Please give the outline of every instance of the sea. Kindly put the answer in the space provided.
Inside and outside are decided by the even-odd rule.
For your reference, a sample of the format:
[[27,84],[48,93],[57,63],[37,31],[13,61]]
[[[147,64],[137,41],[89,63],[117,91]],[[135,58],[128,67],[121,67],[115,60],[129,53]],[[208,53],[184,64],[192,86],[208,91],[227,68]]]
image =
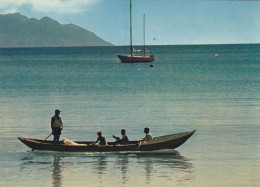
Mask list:
[[[151,63],[120,63],[115,54],[130,52],[128,46],[98,47],[14,48],[0,48],[0,186],[39,187],[95,186],[99,187],[180,186],[202,187],[215,186],[260,186],[260,44],[237,44],[235,45],[185,45],[163,46],[148,46],[155,56],[155,61]],[[114,141],[112,135],[120,136],[121,129],[125,129],[130,140],[138,140],[144,137],[144,128],[149,127],[153,137],[195,130],[195,134],[181,146],[174,150],[157,151],[153,152],[77,153],[42,151],[33,151],[19,141],[17,137],[44,139],[51,133],[50,121],[56,109],[60,110],[64,128],[60,139],[96,141],[97,131],[101,131],[108,141]],[[52,135],[47,140],[53,140]]]

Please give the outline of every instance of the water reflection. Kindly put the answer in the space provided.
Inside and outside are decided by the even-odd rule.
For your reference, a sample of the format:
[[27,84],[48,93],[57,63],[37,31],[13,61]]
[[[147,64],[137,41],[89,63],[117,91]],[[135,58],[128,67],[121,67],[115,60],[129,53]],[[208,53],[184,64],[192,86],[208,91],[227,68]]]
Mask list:
[[[157,170],[161,173],[161,177],[166,177],[169,179],[167,180],[172,180],[173,176],[174,175],[180,171],[185,172],[185,180],[192,180],[193,178],[192,164],[190,163],[189,163],[188,159],[182,156],[181,156],[179,152],[175,150],[171,150],[173,151],[160,152],[148,153],[141,153],[136,155],[136,157],[140,165],[144,168],[145,172],[146,179],[146,183],[149,184],[153,177],[157,174],[158,174]],[[183,179],[178,179],[181,180]]]
[[62,185],[62,167],[60,163],[61,157],[58,155],[54,154],[53,157],[54,157],[52,169],[52,181],[53,187],[61,187]]
[[150,158],[148,158],[144,160],[144,167],[146,174],[146,181],[149,185],[150,182],[151,174],[153,166],[152,165],[152,159]]
[[102,176],[105,176],[107,168],[108,160],[107,161],[108,156],[105,154],[96,154],[92,155],[87,155],[85,156],[88,157],[90,156],[92,159],[92,165],[93,163],[92,167],[95,174],[96,173],[97,180],[99,183],[100,184],[104,184],[102,183],[106,180],[102,178],[104,177]]
[[[53,153],[49,152],[40,154],[36,152],[25,155],[21,160],[23,162],[24,168],[30,168],[31,163],[37,165],[36,170],[36,172],[43,168],[44,163],[44,169],[49,171],[49,177],[51,177],[51,183],[53,187],[62,187],[63,185],[76,183],[74,185],[84,184],[88,185],[109,186],[112,184],[116,186],[124,185],[130,185],[134,182],[143,183],[143,185],[156,183],[156,181],[179,181],[184,184],[188,181],[192,181],[194,178],[194,172],[193,167],[189,160],[183,156],[177,151],[170,151],[166,152],[121,153]],[[68,181],[68,175],[74,175],[74,177],[78,177],[76,181]],[[66,173],[66,177],[62,176]],[[47,176],[44,177],[48,180]]]
[[106,173],[105,170],[106,172],[107,160],[107,156],[106,156],[102,155],[104,156],[99,156],[94,159],[97,159],[97,167],[98,171],[97,174],[105,174]]
[[[43,178],[47,176],[45,176],[41,175],[41,173],[37,171],[44,169],[45,170],[49,170],[51,175],[52,181],[52,186],[55,187],[61,187],[63,178],[62,175],[62,165],[61,160],[64,156],[63,154],[46,152],[45,153],[39,152],[26,152],[22,157],[20,160],[22,161],[21,165],[21,169],[25,170],[25,172],[28,172],[29,168],[31,168],[32,165],[36,165],[33,168],[35,175],[40,175],[42,179]],[[30,170],[30,174],[32,171],[33,170]],[[42,166],[44,165],[45,167],[43,168]],[[47,178],[46,181],[49,181]]]
[[122,182],[124,184],[126,184],[128,180],[127,175],[128,167],[129,163],[129,159],[128,155],[123,154],[119,154],[119,156],[118,154],[115,160],[115,165],[117,165],[120,170]]

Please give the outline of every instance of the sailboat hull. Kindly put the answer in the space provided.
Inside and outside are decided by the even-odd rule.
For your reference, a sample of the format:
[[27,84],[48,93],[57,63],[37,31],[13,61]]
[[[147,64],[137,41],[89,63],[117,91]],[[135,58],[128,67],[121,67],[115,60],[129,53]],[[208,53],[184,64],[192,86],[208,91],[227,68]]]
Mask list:
[[154,61],[154,57],[153,54],[148,55],[150,56],[145,56],[139,55],[141,56],[134,55],[130,56],[132,55],[117,55],[117,56],[121,61],[123,63],[135,63],[146,62],[150,62]]

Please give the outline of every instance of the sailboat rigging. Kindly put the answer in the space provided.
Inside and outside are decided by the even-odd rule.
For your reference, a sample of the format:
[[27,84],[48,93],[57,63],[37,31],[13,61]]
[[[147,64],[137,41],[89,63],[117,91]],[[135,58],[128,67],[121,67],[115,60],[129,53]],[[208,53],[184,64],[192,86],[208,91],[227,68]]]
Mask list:
[[[154,61],[154,55],[149,51],[145,49],[145,15],[144,13],[143,20],[143,40],[144,38],[143,53],[140,55],[136,55],[136,53],[141,52],[143,51],[141,50],[136,50],[133,48],[132,39],[132,0],[130,0],[130,55],[122,55],[118,54],[117,56],[121,61],[123,63],[129,63],[146,62],[150,62]],[[150,55],[146,55],[147,52],[150,52]]]

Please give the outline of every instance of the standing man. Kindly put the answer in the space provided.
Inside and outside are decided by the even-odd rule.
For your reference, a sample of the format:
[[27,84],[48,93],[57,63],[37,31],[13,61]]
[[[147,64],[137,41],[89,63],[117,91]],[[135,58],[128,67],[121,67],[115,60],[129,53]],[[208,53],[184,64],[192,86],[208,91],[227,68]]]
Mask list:
[[60,116],[59,116],[61,111],[57,109],[56,111],[55,109],[55,114],[51,119],[51,123],[52,133],[54,136],[53,142],[56,143],[60,142],[59,141],[59,137],[60,139],[61,132],[63,128],[63,124]]

